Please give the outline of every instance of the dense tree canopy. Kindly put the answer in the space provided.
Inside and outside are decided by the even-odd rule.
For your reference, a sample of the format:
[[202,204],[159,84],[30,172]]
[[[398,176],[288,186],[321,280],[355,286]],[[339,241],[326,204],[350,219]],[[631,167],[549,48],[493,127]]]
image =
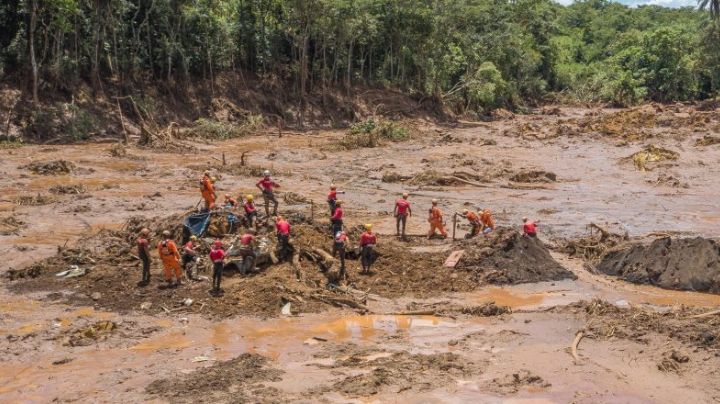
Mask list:
[[0,7],[0,77],[27,77],[28,88],[43,88],[69,89],[80,80],[90,83],[97,92],[110,82],[127,89],[152,81],[180,82],[199,77],[211,80],[219,71],[236,70],[295,83],[292,91],[304,93],[331,86],[348,88],[360,84],[396,86],[442,100],[461,109],[485,110],[502,106],[512,107],[534,102],[554,94],[577,100],[628,104],[647,100],[670,101],[714,96],[720,84],[720,31],[708,14],[691,8],[669,9],[653,6],[631,8],[605,0],[584,0],[565,7],[548,0],[38,0],[5,0]]

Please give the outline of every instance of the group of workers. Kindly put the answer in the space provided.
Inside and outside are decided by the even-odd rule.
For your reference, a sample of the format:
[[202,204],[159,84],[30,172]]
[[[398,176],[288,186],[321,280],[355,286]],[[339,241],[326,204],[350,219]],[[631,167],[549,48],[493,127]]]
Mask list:
[[[197,236],[191,235],[180,251],[174,242],[170,231],[166,230],[162,232],[162,240],[158,242],[157,249],[162,263],[164,277],[169,288],[182,284],[183,270],[188,280],[198,280],[192,272],[193,264],[199,261],[199,255],[196,250]],[[281,186],[272,179],[270,172],[266,170],[256,185],[263,195],[266,218],[270,218],[270,204],[273,204],[273,214],[277,239],[277,257],[280,262],[291,259],[292,249],[290,242],[291,227],[289,221],[277,214],[278,204],[274,191]],[[340,259],[339,278],[344,280],[347,276],[345,262],[346,254],[350,246],[348,235],[344,228],[344,202],[338,198],[338,194],[345,194],[332,184],[327,196],[332,240],[332,256]],[[242,258],[242,271],[246,273],[254,270],[256,257],[255,250],[258,225],[258,214],[252,193],[240,198],[246,226],[246,230],[239,239],[239,254]],[[466,219],[471,227],[470,232],[464,237],[471,238],[482,234],[486,236],[495,230],[495,222],[489,209],[485,208],[475,212],[467,209],[454,214]],[[374,249],[378,241],[377,235],[373,231],[372,223],[363,225],[364,231],[359,238],[361,273],[369,273],[376,256]],[[220,287],[226,254],[221,240],[215,240],[211,246],[209,258],[213,268],[213,285],[211,293],[218,295],[223,291]],[[150,229],[142,228],[136,241],[139,257],[142,263],[142,278],[138,285],[145,286],[150,283],[150,266],[152,261],[150,253]],[[395,202],[393,214],[396,220],[396,236],[406,240],[406,229],[408,218],[413,216],[408,193],[404,193]],[[444,239],[448,236],[442,212],[438,205],[438,201],[433,198],[428,214],[429,229],[427,235],[428,240],[438,235]],[[206,211],[217,209],[216,179],[207,170],[200,181],[200,188]],[[523,217],[523,233],[529,237],[537,237],[537,222]],[[239,208],[238,200],[226,194],[221,208],[232,211]]]

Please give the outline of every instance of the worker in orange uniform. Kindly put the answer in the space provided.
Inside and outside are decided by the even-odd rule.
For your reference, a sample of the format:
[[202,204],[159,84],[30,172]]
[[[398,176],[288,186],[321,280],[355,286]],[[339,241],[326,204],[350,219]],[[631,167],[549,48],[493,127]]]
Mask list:
[[330,210],[330,215],[333,216],[335,212],[337,199],[337,194],[345,194],[345,192],[343,191],[338,191],[336,185],[332,184],[331,183],[330,190],[327,196],[327,200]]
[[276,226],[278,245],[278,258],[281,262],[285,261],[289,259],[292,251],[289,241],[291,228],[289,222],[281,216],[276,216]]
[[492,216],[490,209],[484,208],[480,213],[480,220],[483,226],[483,234],[487,236],[487,235],[495,230],[495,222]]
[[210,175],[210,171],[205,171],[202,179],[201,180],[201,193],[203,198],[205,202],[205,210],[210,210],[214,208],[217,197],[216,193],[213,179]]
[[267,217],[269,218],[269,205],[271,201],[273,204],[273,215],[276,216],[277,214],[278,202],[276,198],[274,193],[274,189],[281,186],[273,180],[272,180],[270,171],[266,170],[263,173],[263,178],[259,180],[255,185],[259,188],[262,193],[264,200],[265,212]]
[[374,262],[375,258],[374,249],[377,243],[377,239],[376,235],[372,232],[372,224],[367,224],[364,226],[366,230],[363,234],[362,232],[360,239],[361,255],[361,259],[362,273],[370,273],[371,266]]
[[432,206],[429,210],[429,214],[428,221],[430,224],[430,229],[428,233],[428,239],[432,238],[438,230],[443,238],[447,238],[447,233],[444,227],[443,221],[442,212],[438,207],[438,202],[435,198],[432,201]]
[[163,269],[165,278],[169,286],[172,286],[173,274],[176,280],[175,286],[180,285],[182,274],[180,260],[181,258],[177,246],[171,238],[171,233],[166,230],[163,233],[163,240],[159,242],[157,246],[160,257],[163,264]]
[[471,226],[471,230],[470,233],[466,234],[464,238],[471,238],[475,237],[480,234],[481,229],[482,225],[480,218],[476,213],[466,209],[459,215],[466,218]]
[[410,204],[407,200],[410,194],[407,193],[403,193],[401,198],[396,201],[394,211],[394,215],[396,219],[396,235],[405,239],[406,231],[406,227],[407,217],[412,216],[412,212]]

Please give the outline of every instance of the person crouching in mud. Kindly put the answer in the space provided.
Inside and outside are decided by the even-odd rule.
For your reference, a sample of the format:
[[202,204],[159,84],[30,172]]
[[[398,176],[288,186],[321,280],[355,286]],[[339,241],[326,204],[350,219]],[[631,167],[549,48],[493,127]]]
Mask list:
[[213,288],[210,292],[216,295],[220,294],[222,291],[221,286],[220,288],[224,263],[225,253],[222,247],[222,243],[220,240],[216,240],[213,244],[209,253],[209,257],[213,265]]
[[360,239],[361,255],[361,259],[362,273],[369,274],[374,260],[374,249],[377,242],[377,238],[372,229],[372,224],[366,224],[365,227],[366,231],[362,234]]
[[254,248],[255,240],[255,232],[253,229],[249,229],[240,237],[240,247],[239,252],[242,259],[242,273],[247,274],[254,271],[255,265],[256,256]]

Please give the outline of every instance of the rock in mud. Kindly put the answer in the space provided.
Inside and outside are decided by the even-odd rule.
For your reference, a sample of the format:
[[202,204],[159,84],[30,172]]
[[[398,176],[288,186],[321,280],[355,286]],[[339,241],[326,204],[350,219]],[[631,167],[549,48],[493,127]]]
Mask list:
[[701,291],[720,294],[720,246],[716,241],[699,237],[695,238],[677,239],[669,237],[655,240],[650,245],[634,244],[623,249],[607,252],[596,268],[601,272],[635,283],[650,284],[668,289]]
[[472,271],[483,281],[495,284],[513,284],[569,279],[573,279],[577,277],[554,260],[545,246],[539,239],[527,237],[513,229],[499,227],[487,237],[479,237],[465,242],[466,251],[456,267],[457,270]]

